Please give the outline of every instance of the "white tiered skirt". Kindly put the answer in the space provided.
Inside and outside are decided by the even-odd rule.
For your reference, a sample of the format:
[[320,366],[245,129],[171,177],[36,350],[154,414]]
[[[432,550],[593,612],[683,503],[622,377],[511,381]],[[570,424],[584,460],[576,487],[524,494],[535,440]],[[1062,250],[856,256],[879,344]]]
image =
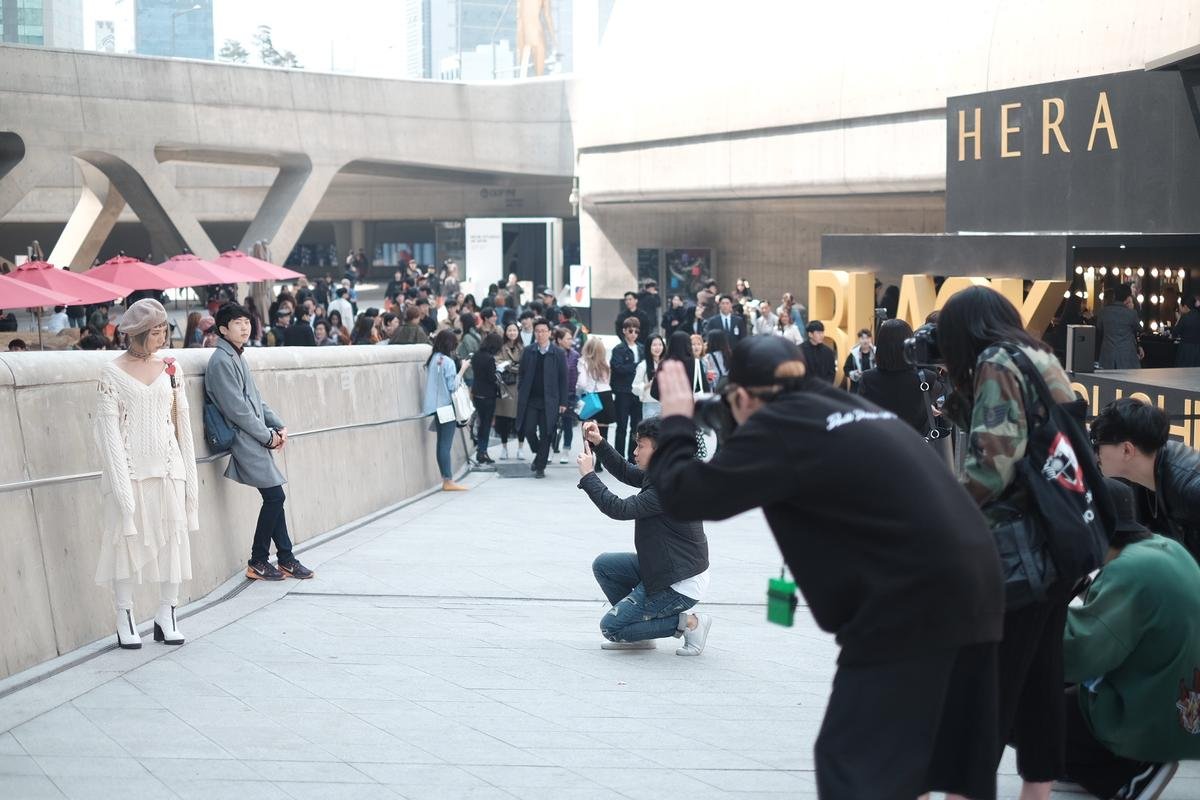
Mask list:
[[97,584],[108,585],[114,580],[134,579],[138,582],[162,582],[179,583],[192,578],[189,532],[185,502],[185,480],[166,477],[156,477],[133,481],[135,536],[124,536],[121,511],[111,495],[105,497],[103,503],[101,552],[95,578]]

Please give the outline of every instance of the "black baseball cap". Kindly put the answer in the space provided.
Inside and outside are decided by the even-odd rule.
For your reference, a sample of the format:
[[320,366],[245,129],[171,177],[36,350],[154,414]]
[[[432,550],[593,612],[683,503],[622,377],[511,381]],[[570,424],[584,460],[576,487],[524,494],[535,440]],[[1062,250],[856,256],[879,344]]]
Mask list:
[[730,363],[730,370],[727,377],[728,381],[748,388],[773,385],[779,382],[777,371],[780,366],[788,362],[798,362],[805,364],[804,354],[794,343],[782,337],[774,336],[752,336],[742,340],[733,348]]

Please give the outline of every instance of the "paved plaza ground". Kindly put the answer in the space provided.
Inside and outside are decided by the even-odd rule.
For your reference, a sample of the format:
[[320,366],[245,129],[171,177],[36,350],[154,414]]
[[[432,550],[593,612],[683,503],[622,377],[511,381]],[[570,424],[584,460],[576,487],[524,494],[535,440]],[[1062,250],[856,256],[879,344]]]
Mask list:
[[[149,642],[141,651],[108,651],[0,699],[0,798],[196,798],[200,800],[434,798],[686,798],[816,797],[811,751],[834,670],[835,644],[802,612],[792,630],[765,623],[765,583],[780,561],[759,512],[709,526],[713,587],[703,607],[716,617],[707,650],[700,658],[675,657],[673,639],[651,653],[601,652],[598,620],[606,607],[589,569],[600,551],[632,549],[632,524],[608,522],[576,488],[576,469],[554,466],[544,482],[474,473],[465,494],[433,494],[303,552],[304,561],[318,573],[314,582],[258,583],[181,621],[189,643],[174,649]],[[1165,798],[1200,798],[1200,770],[1186,765]],[[1011,756],[1002,765],[1001,796],[1017,796]]]

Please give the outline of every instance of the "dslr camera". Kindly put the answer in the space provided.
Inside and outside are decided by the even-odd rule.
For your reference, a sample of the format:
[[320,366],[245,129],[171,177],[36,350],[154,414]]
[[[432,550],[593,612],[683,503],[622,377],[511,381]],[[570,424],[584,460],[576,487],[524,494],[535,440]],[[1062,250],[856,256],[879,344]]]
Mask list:
[[736,427],[737,423],[723,394],[711,393],[703,393],[696,396],[693,419],[695,424],[701,429],[713,432],[719,443],[723,443]]
[[926,323],[915,330],[912,336],[904,341],[904,356],[907,363],[915,367],[925,367],[939,365],[943,361],[938,344],[936,323]]

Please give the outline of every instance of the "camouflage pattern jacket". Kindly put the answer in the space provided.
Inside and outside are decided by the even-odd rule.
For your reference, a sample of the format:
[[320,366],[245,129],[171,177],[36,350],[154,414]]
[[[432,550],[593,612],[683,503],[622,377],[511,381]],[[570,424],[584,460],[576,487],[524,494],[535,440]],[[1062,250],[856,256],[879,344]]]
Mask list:
[[[1014,494],[1006,495],[1015,477],[1015,466],[1025,456],[1028,439],[1027,407],[1038,401],[1035,388],[1028,385],[1011,356],[1001,347],[993,346],[981,353],[976,363],[973,399],[969,405],[969,424],[959,426],[968,429],[968,444],[961,481],[992,523],[996,522],[986,506],[1003,497],[1022,508],[1021,499]],[[1069,378],[1052,353],[1021,346],[1022,350],[1041,373],[1056,401],[1069,402],[1075,399]]]

